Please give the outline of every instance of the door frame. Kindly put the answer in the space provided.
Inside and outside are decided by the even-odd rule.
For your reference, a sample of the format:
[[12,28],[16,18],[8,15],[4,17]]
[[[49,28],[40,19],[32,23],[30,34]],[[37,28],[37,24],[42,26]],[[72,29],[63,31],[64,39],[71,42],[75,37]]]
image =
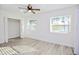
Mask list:
[[8,19],[10,18],[20,20],[20,38],[21,36],[22,28],[21,30],[22,26],[21,25],[22,21],[23,20],[11,17],[4,17],[6,16],[3,17],[4,23],[4,42],[7,43],[8,41]]

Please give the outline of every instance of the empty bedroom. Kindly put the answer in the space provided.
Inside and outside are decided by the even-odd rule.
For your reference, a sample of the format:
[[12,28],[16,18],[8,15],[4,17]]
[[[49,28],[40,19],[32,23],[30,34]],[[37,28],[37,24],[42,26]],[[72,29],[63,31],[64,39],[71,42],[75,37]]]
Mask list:
[[79,47],[78,42],[79,44],[79,40],[78,37],[79,39],[78,33],[79,35],[79,27],[78,23],[79,15],[79,5],[77,4],[0,4],[0,55],[72,55],[79,54]]

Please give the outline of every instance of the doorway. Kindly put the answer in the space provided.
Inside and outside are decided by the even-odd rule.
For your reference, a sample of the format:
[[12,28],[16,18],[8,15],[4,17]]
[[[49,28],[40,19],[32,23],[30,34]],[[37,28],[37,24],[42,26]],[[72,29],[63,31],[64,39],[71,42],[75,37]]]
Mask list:
[[20,37],[20,20],[16,19],[8,18],[8,39]]

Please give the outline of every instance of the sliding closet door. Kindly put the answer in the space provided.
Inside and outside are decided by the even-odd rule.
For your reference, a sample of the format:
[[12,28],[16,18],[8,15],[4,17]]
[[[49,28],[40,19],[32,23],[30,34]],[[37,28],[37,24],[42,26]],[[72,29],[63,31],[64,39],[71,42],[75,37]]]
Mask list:
[[8,37],[9,39],[12,38],[20,37],[20,20],[13,19],[9,18],[8,21]]
[[4,21],[3,16],[0,15],[0,43],[3,43],[5,38],[5,34],[3,33],[5,33],[4,28]]

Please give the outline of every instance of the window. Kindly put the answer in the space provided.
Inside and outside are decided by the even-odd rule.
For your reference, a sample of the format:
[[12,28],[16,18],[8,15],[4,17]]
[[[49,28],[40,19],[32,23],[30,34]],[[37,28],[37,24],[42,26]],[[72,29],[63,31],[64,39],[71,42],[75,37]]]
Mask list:
[[69,32],[70,21],[70,17],[68,16],[55,16],[57,17],[52,17],[50,20],[50,31],[53,32],[61,32],[65,33]]
[[38,20],[29,20],[27,23],[27,29],[30,30],[35,30],[36,29],[37,21]]

